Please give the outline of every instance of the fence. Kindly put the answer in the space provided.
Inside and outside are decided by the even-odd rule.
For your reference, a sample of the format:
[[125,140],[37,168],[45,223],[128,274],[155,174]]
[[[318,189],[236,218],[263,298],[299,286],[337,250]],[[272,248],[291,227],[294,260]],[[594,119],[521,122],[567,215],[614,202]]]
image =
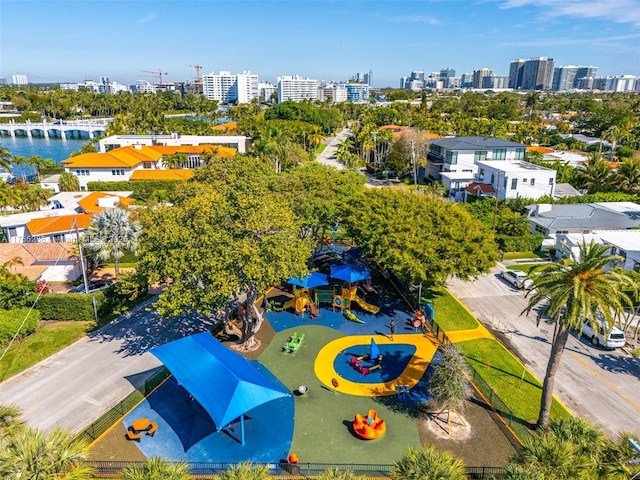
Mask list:
[[[252,463],[253,467],[266,466],[269,475],[283,477],[314,477],[331,468],[337,468],[341,470],[348,470],[359,476],[364,476],[368,478],[392,478],[393,465],[379,464],[339,464],[307,463],[291,464],[284,462],[270,464]],[[235,466],[237,464],[225,462],[193,462],[187,463],[191,475],[203,480],[213,479],[218,474]],[[89,463],[95,468],[95,476],[99,478],[117,478],[124,468],[136,465],[143,465],[145,462],[99,461]],[[505,469],[501,467],[468,467],[466,471],[469,479],[480,479],[491,478],[498,479],[505,478]]]
[[76,436],[91,442],[96,439],[122,418],[135,406],[139,403],[147,396],[171,374],[165,367],[162,367],[148,379],[138,388],[131,393],[124,399],[115,405],[94,422],[89,425]]

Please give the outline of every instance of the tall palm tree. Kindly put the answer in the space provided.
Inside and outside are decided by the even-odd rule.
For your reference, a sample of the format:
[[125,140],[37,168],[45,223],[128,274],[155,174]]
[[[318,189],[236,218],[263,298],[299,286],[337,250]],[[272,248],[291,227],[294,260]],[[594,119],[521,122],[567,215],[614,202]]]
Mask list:
[[8,480],[30,479],[45,480],[80,480],[93,478],[93,468],[86,463],[88,456],[88,445],[85,441],[76,439],[63,430],[57,429],[49,433],[30,428],[8,429],[1,439],[3,445],[0,449],[0,478]]
[[456,458],[450,453],[446,451],[437,451],[433,446],[426,446],[421,449],[416,449],[412,447],[404,453],[402,458],[393,466],[392,476],[399,480],[467,480],[466,469],[462,461]]
[[124,255],[125,251],[133,251],[137,250],[138,243],[142,230],[139,223],[130,219],[130,212],[117,208],[113,208],[104,211],[94,217],[90,225],[86,230],[84,236],[84,240],[89,250],[93,251],[100,260],[113,259],[115,264],[115,276],[118,277],[119,271],[119,261]]
[[549,425],[550,414],[555,377],[571,330],[580,331],[585,319],[591,319],[596,329],[595,319],[603,318],[610,329],[613,324],[615,316],[624,312],[625,305],[632,308],[632,299],[625,293],[625,289],[637,289],[636,285],[627,272],[607,268],[622,258],[608,253],[610,246],[592,243],[582,243],[577,254],[572,251],[570,257],[564,258],[545,267],[533,281],[533,294],[522,313],[528,313],[537,307],[537,323],[545,316],[548,321],[555,324],[550,355],[543,384],[541,404],[537,426],[546,430]]
[[579,177],[582,187],[587,189],[589,193],[594,193],[602,191],[607,191],[610,187],[612,170],[608,162],[602,159],[600,155],[594,152],[590,157],[587,163],[579,169]]
[[6,172],[10,172],[10,168],[12,164],[12,155],[8,149],[0,144],[0,168],[5,170]]
[[615,178],[619,189],[629,193],[636,193],[640,184],[640,159],[634,158],[629,158],[619,163],[617,172]]
[[141,465],[134,465],[127,467],[122,471],[121,476],[122,480],[154,480],[158,479],[167,480],[187,480],[191,478],[189,474],[189,468],[188,464],[181,462],[170,462],[159,457],[152,457]]

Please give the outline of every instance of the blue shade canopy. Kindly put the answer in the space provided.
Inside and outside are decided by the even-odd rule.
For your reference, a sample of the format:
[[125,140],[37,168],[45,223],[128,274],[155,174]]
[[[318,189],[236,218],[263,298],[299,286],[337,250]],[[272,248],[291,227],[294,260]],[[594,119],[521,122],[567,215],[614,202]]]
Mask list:
[[367,268],[358,265],[348,264],[343,264],[345,265],[332,266],[330,276],[335,279],[342,280],[351,283],[358,281],[365,280],[371,278],[370,272]]
[[313,272],[309,275],[302,277],[290,277],[287,283],[301,287],[306,288],[315,288],[321,286],[329,285],[329,280],[327,275],[317,272]]
[[210,415],[219,430],[245,413],[260,405],[288,395],[272,383],[254,368],[245,358],[222,345],[208,332],[202,332],[154,348],[150,350],[168,369],[178,381]]
[[377,359],[381,354],[379,349],[374,339],[375,338],[371,338],[370,353],[370,359],[373,360]]

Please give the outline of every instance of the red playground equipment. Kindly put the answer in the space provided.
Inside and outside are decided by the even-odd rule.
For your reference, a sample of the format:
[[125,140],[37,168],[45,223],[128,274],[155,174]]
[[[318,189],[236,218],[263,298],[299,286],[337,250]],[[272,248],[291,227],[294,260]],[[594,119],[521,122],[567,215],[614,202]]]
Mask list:
[[371,338],[370,354],[352,358],[349,363],[359,372],[364,375],[366,375],[374,370],[381,369],[383,356],[380,352],[374,339]]
[[382,437],[386,434],[386,424],[384,420],[378,418],[376,410],[370,409],[366,418],[357,412],[353,424],[354,431],[360,438],[369,440]]

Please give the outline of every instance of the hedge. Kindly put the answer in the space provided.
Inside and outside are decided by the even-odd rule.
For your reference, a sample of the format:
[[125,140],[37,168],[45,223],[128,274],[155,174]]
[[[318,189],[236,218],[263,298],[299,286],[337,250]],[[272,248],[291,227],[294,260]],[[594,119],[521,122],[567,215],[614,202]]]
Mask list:
[[100,313],[106,301],[104,292],[111,290],[110,289],[90,294],[72,293],[45,294],[41,295],[37,303],[36,307],[40,312],[40,317],[44,320],[95,320],[94,308],[92,298],[96,298],[96,307]]
[[38,310],[31,310],[28,308],[22,308],[10,310],[0,310],[0,346],[7,346],[20,327],[18,338],[24,337],[34,332],[38,326],[40,318],[40,314]]
[[534,251],[540,248],[544,238],[542,235],[532,234],[527,234],[529,235],[518,236],[496,235],[496,240],[498,243],[500,248],[505,252],[517,252]]
[[102,181],[90,182],[86,185],[89,191],[133,191],[132,198],[145,202],[151,198],[160,201],[169,200],[176,184],[182,181],[156,180],[150,180],[148,181]]

